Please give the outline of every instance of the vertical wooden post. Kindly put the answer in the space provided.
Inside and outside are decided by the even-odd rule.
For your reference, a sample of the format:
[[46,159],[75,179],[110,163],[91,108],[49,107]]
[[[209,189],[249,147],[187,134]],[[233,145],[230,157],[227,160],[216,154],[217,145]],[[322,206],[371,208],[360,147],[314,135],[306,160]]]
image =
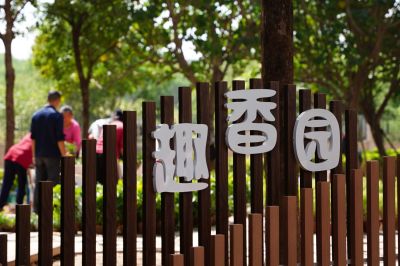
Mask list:
[[[170,261],[169,256],[175,253],[175,212],[174,193],[165,193],[167,192],[161,194],[161,221],[161,230],[162,252],[162,264],[166,266],[170,266]],[[174,96],[161,96],[160,100],[161,104],[161,123],[170,125],[171,127],[174,123]]]
[[[250,165],[251,187],[251,213],[263,213],[263,154],[250,154]],[[260,79],[250,79],[250,89],[263,89],[262,80]],[[263,118],[258,115],[254,123],[262,123]],[[254,132],[249,133],[253,135],[260,134],[260,132],[254,131]]]
[[[210,211],[211,207],[210,184],[210,179],[201,179],[200,182],[204,182],[208,184],[207,188],[198,192],[199,203],[199,207],[198,211],[199,215],[199,223],[198,227],[199,233],[199,241],[198,245],[204,247],[204,256],[205,264],[208,265],[210,264],[210,256],[211,234],[211,228]],[[209,84],[205,82],[200,82],[196,84],[197,113],[197,123],[202,124],[206,124],[208,127],[208,134],[206,152],[206,157],[208,169],[212,168],[211,167],[210,160],[210,127],[211,129],[210,112],[214,111],[210,109],[210,93]]]
[[103,150],[105,169],[105,178],[103,188],[103,238],[104,242],[103,265],[116,265],[116,239],[117,241],[116,232],[116,187],[118,178],[117,175],[116,140],[116,125],[105,125],[103,128],[104,143]]
[[5,234],[0,234],[0,265],[5,266],[6,266],[8,261],[7,254],[8,249],[7,248],[7,235]]
[[344,174],[335,174],[332,178],[331,185],[332,195],[331,199],[332,213],[332,253],[333,261],[335,265],[345,265],[347,260],[346,255],[346,213],[345,182],[345,178]]
[[[180,227],[180,253],[184,255],[185,265],[189,265],[190,261],[190,249],[193,245],[193,215],[192,196],[192,192],[186,192],[182,193],[179,193],[179,205]],[[179,123],[192,123],[192,107],[191,88],[187,87],[179,87]],[[185,182],[184,178],[180,177],[180,182]]]
[[266,235],[266,266],[278,266],[279,264],[279,210],[279,206],[266,206],[266,221],[265,225]]
[[243,225],[239,224],[233,224],[231,225],[230,226],[230,266],[239,266],[243,265]]
[[395,201],[395,157],[384,157],[383,166],[383,206],[384,210],[383,215],[384,249],[384,261],[385,265],[395,265]]
[[[354,110],[345,110],[345,144],[346,166],[346,192],[347,206],[350,206],[350,197],[351,177],[350,179],[352,169],[356,169],[358,168],[357,131],[357,112]],[[347,239],[347,246],[350,247],[351,245],[351,234],[348,234]],[[347,250],[348,256],[349,261],[352,259],[351,248],[348,248]],[[347,219],[347,232],[350,232],[350,219]],[[350,208],[347,208],[347,217],[350,217]]]
[[171,254],[170,257],[170,263],[168,263],[172,266],[182,266],[186,265],[184,263],[184,255],[180,254]]
[[281,172],[280,167],[280,132],[279,134],[280,126],[280,117],[279,92],[280,94],[279,86],[279,82],[273,81],[268,83],[268,88],[276,92],[275,96],[271,97],[270,101],[276,103],[277,107],[272,111],[275,121],[270,122],[277,130],[277,139],[275,147],[268,153],[266,155],[267,174],[266,178],[267,188],[267,202],[266,206],[278,206],[280,201],[280,197],[284,194],[284,176]]
[[354,169],[351,173],[351,195],[350,193],[351,201],[351,205],[349,206],[351,214],[350,218],[351,230],[350,232],[351,236],[351,245],[350,247],[352,256],[351,263],[353,266],[363,265],[363,221],[362,192],[362,179],[363,175],[361,169]]
[[66,266],[70,266],[74,265],[74,247],[75,225],[75,158],[70,156],[66,157],[63,157],[61,162],[61,265]]
[[[215,82],[215,121],[216,143],[216,167],[215,171],[216,177],[216,230],[217,234],[225,234],[225,246],[228,247],[228,153],[227,146],[225,142],[225,134],[227,127],[227,110],[225,106],[226,100],[224,93],[227,91],[227,82]],[[228,251],[227,247],[225,253],[226,264],[228,264]]]
[[212,235],[211,238],[211,266],[224,266],[225,264],[226,258],[225,256],[226,252],[225,239],[225,235],[221,234],[216,234],[218,235]]
[[143,216],[143,266],[152,265],[156,265],[156,197],[153,185],[153,171],[154,159],[152,154],[155,150],[155,141],[150,134],[156,129],[156,107],[155,102],[143,102],[142,107],[143,131],[143,136],[142,138],[143,142],[142,146],[143,162]]
[[30,265],[30,209],[30,205],[26,204],[17,204],[16,207],[16,244],[15,248],[16,252],[16,265]]
[[205,266],[204,253],[204,247],[200,246],[198,247],[192,247],[190,251],[190,266]]
[[330,264],[330,205],[329,203],[330,199],[329,190],[329,183],[325,181],[318,181],[317,184],[317,199],[321,202],[317,206],[317,213],[320,213],[317,217],[317,259],[318,265],[325,266]]
[[[249,265],[252,266],[262,266],[263,264],[263,215],[261,214],[250,214],[249,217]],[[242,264],[245,265],[247,264]]]
[[368,266],[379,265],[379,229],[380,225],[379,218],[379,165],[378,161],[368,161],[367,164],[367,238]]
[[397,173],[396,171],[397,179],[397,211],[398,215],[397,224],[397,230],[398,236],[397,234],[398,240],[398,250],[397,248],[398,256],[398,264],[400,261],[400,222],[400,218],[399,220],[400,214],[400,155],[398,155],[397,158]]
[[[234,224],[242,224],[245,229],[246,229],[246,217],[247,213],[246,208],[246,156],[243,154],[233,153],[233,184],[234,216]],[[241,80],[234,80],[232,83],[232,90],[245,90],[245,82]],[[246,245],[246,230],[243,231],[243,240],[244,238],[243,247],[243,264],[246,265],[246,254],[247,250]]]
[[283,218],[281,222],[283,226],[283,235],[282,237],[285,244],[285,249],[284,251],[285,255],[285,259],[282,264],[294,266],[297,265],[297,196],[284,196],[282,200],[282,205],[281,209],[283,213],[281,216]]
[[40,181],[39,184],[39,255],[39,265],[52,265],[52,253],[53,249],[52,245],[53,225],[53,182],[49,181]]
[[123,114],[124,129],[123,136],[123,200],[124,204],[123,217],[123,241],[124,239],[123,265],[136,266],[136,257],[137,259],[136,250],[137,226],[137,179],[136,175],[137,165],[137,119],[136,112],[132,111],[125,111]]
[[[314,108],[325,109],[326,109],[326,95],[322,93],[315,93],[314,96]],[[325,171],[317,171],[319,172],[315,172],[315,178],[316,182],[321,181],[327,181],[327,172]],[[316,150],[316,162],[321,162],[322,159],[319,158]],[[320,128],[316,128],[315,131],[323,131],[326,129]],[[318,198],[316,198],[317,202],[318,204]]]
[[[338,122],[339,126],[340,140],[342,140],[342,122],[343,108],[342,103],[341,101],[333,100],[334,101],[330,101],[329,108],[336,118]],[[342,156],[341,156],[340,156],[339,163],[337,167],[336,167],[331,170],[331,176],[335,175],[336,174],[344,174],[343,167]],[[340,155],[343,155],[342,154],[343,150],[342,146],[342,143],[340,143]]]
[[313,200],[313,189],[308,187],[301,188],[301,222],[300,226],[301,234],[301,264],[307,266],[313,265],[313,257],[314,259],[313,252],[314,246],[313,242],[314,228]]
[[296,117],[296,86],[290,84],[285,87],[284,92],[285,111],[284,114],[284,128],[286,132],[283,135],[285,136],[284,157],[285,170],[284,175],[286,179],[285,183],[286,191],[286,195],[291,196],[297,196],[298,192],[298,179],[297,175],[296,166],[297,165],[294,153],[293,140],[293,134]]
[[[301,113],[308,110],[312,108],[311,101],[311,90],[299,90],[299,113]],[[305,170],[301,168],[300,171],[300,187],[303,188],[312,188],[312,172]],[[307,132],[311,129],[307,128],[306,128]]]
[[92,139],[90,140],[83,140],[82,151],[82,165],[83,181],[82,190],[83,194],[82,205],[82,239],[83,243],[82,250],[82,265],[95,266],[96,264],[96,140]]

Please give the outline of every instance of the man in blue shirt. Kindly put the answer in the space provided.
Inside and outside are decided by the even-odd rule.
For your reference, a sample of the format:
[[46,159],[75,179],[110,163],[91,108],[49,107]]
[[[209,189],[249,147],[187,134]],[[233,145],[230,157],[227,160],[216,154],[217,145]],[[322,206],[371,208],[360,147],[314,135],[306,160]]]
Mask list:
[[33,115],[31,123],[31,132],[33,156],[33,163],[35,164],[36,170],[34,198],[34,211],[38,213],[39,185],[39,181],[49,180],[54,182],[53,185],[60,183],[60,160],[61,156],[65,156],[66,152],[64,143],[63,122],[63,116],[57,110],[61,102],[61,93],[57,91],[50,91],[48,94],[48,104],[39,110]]

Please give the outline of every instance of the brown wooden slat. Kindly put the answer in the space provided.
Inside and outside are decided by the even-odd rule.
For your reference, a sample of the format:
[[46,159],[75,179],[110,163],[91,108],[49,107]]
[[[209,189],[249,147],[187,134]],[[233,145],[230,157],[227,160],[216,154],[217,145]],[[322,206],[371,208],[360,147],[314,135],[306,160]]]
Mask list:
[[[263,213],[263,154],[250,154],[250,165],[251,187],[251,213]],[[260,79],[250,79],[250,89],[263,89],[262,80]],[[254,123],[262,123],[262,118],[258,115]],[[261,133],[256,131],[250,133],[253,135]],[[258,143],[253,145],[259,145]]]
[[30,214],[31,210],[30,209],[30,205],[26,204],[16,204],[16,244],[15,248],[16,256],[16,265],[30,265]]
[[[233,153],[233,184],[234,216],[234,223],[241,224],[246,228],[246,217],[247,213],[246,208],[246,156],[242,154]],[[232,90],[245,90],[245,82],[241,80],[234,80],[232,83]],[[246,230],[243,230],[243,240],[244,238],[243,252],[244,256],[243,257],[244,261],[243,262],[245,265],[246,259],[246,250],[247,252],[246,243]]]
[[314,226],[313,201],[313,189],[306,187],[301,189],[301,221],[301,263],[305,266],[309,266],[313,265],[313,250],[314,246],[313,242]]
[[92,266],[96,265],[96,140],[92,139],[90,140],[83,140],[82,147],[82,177],[83,181],[82,188],[82,241],[82,265]]
[[117,170],[116,145],[116,125],[105,125],[103,128],[104,143],[103,144],[105,171],[105,178],[103,188],[103,238],[104,242],[103,261],[103,265],[116,265],[116,242],[117,238],[116,233],[116,198]]
[[204,247],[200,246],[198,247],[192,247],[190,251],[190,266],[202,266],[206,265],[205,262],[205,254]]
[[225,235],[221,234],[216,234],[218,235],[212,235],[211,238],[211,253],[210,251],[211,259],[211,266],[224,266],[225,264],[226,258],[225,256],[226,252],[225,243]]
[[52,248],[53,222],[53,182],[49,181],[40,181],[39,184],[39,229],[39,253],[38,255],[39,265],[52,265]]
[[350,247],[352,256],[351,263],[356,266],[363,265],[363,208],[362,195],[363,191],[362,180],[363,174],[361,169],[356,169],[351,171],[351,194],[350,192],[351,201],[350,210],[351,214],[349,218],[351,225],[351,232],[350,230],[351,238],[351,243]]
[[7,264],[7,259],[8,261],[7,254],[7,250],[8,252],[7,245],[7,234],[0,234],[0,266],[6,266]]
[[297,196],[284,196],[281,207],[283,214],[281,217],[283,217],[282,223],[283,227],[283,231],[284,235],[282,237],[285,244],[285,259],[283,262],[283,264],[291,266],[297,265]]
[[156,264],[156,195],[153,186],[153,171],[154,159],[151,154],[155,151],[155,141],[150,134],[156,129],[156,107],[155,102],[143,102],[142,107],[143,135],[142,139],[143,169],[143,209],[142,207],[143,215],[143,264],[144,266]]
[[124,111],[123,116],[124,127],[123,128],[123,180],[123,200],[124,204],[123,215],[123,242],[124,240],[123,249],[123,265],[136,266],[136,249],[137,227],[137,195],[136,191],[137,187],[137,179],[136,175],[137,165],[137,117],[135,111]]
[[380,224],[379,219],[379,165],[378,161],[368,161],[367,164],[367,239],[368,265],[379,265],[379,228]]
[[61,162],[61,265],[66,266],[74,265],[74,246],[75,224],[75,158],[70,156],[62,158]]
[[317,182],[317,200],[319,200],[319,204],[317,204],[317,213],[320,213],[317,217],[317,259],[318,265],[324,266],[326,265],[330,265],[330,206],[329,183],[325,181]]
[[[179,193],[179,205],[180,227],[180,253],[184,255],[185,259],[185,265],[189,265],[190,261],[190,249],[193,245],[193,213],[192,196],[192,192],[186,192],[184,193]],[[191,88],[187,87],[179,87],[179,123],[192,123],[192,107]],[[185,182],[184,178],[180,178],[180,182]]]
[[284,116],[284,128],[286,131],[284,135],[285,139],[284,153],[285,153],[284,159],[285,169],[284,175],[286,179],[286,195],[292,196],[296,196],[298,192],[297,164],[294,153],[293,140],[293,134],[296,117],[296,86],[291,84],[290,84],[285,87],[284,92],[285,109]]
[[[161,230],[162,252],[162,265],[169,266],[170,261],[169,256],[175,253],[175,214],[174,193],[161,193],[161,221]],[[160,96],[161,108],[161,123],[170,125],[171,127],[174,123],[174,96]]]
[[[299,91],[299,113],[301,113],[307,110],[311,109],[312,105],[311,100],[311,90],[307,89],[307,90],[303,89]],[[312,172],[300,168],[300,187],[305,188],[312,188]],[[307,133],[311,129],[307,128],[306,128]]]
[[395,170],[396,164],[395,157],[384,157],[383,164],[383,217],[384,250],[384,261],[385,265],[395,265],[395,257],[396,259],[395,250]]
[[230,226],[230,266],[239,266],[243,265],[243,260],[244,262],[243,255],[243,241],[244,243],[243,234],[243,225],[239,224],[233,224],[231,225]]
[[270,152],[266,154],[266,164],[267,168],[266,170],[267,174],[266,178],[267,188],[267,196],[266,200],[267,202],[266,206],[278,206],[280,201],[281,196],[284,194],[284,176],[281,172],[280,165],[280,131],[279,94],[280,91],[279,86],[279,82],[275,81],[272,81],[267,84],[268,89],[274,90],[276,93],[272,98],[271,96],[270,101],[276,103],[277,107],[271,111],[275,119],[276,120],[269,123],[277,129],[277,141],[275,146]]
[[331,187],[332,193],[331,197],[332,215],[332,258],[335,265],[345,265],[347,260],[346,249],[346,213],[345,182],[345,176],[342,174],[336,174],[332,176]]
[[184,255],[180,254],[171,254],[169,258],[170,258],[170,263],[168,263],[172,266],[184,266]]
[[[337,120],[339,125],[340,139],[341,141],[342,139],[342,121],[343,109],[343,105],[341,101],[333,100],[334,101],[330,101],[329,106],[330,111],[333,113]],[[335,174],[342,174],[344,173],[343,168],[342,155],[339,160],[339,162],[338,166],[332,169],[331,172],[331,176],[333,176]],[[340,145],[340,155],[343,152],[342,143]]]
[[[322,93],[315,93],[314,96],[314,108],[325,109],[326,109],[326,95]],[[315,172],[315,178],[316,182],[321,181],[327,181],[327,172],[325,171],[318,171],[320,172]],[[316,157],[315,161],[317,162],[321,162],[321,160],[317,155],[317,150],[316,152]],[[315,131],[323,131],[326,129],[322,128],[316,128]],[[317,200],[318,203],[318,197],[316,200]]]
[[[357,112],[354,110],[345,110],[345,136],[344,140],[345,144],[346,166],[346,194],[347,206],[350,206],[350,187],[351,187],[350,183],[351,169],[358,169],[358,160],[357,155],[358,157],[357,140]],[[351,235],[349,234],[347,238],[347,246],[350,247],[351,245]],[[348,260],[352,258],[351,254],[351,250],[349,247],[347,250],[348,256]],[[351,220],[347,219],[347,232],[350,232],[350,221]],[[347,217],[351,216],[350,215],[350,208],[347,208]]]
[[[249,217],[249,265],[252,266],[262,266],[263,264],[263,215],[261,214],[250,214]],[[246,261],[246,257],[244,260]],[[247,264],[242,264],[245,265]]]
[[266,236],[266,266],[275,266],[279,265],[279,206],[266,206],[266,220],[265,224]]
[[[208,266],[210,262],[211,229],[210,211],[211,207],[210,184],[210,179],[200,179],[199,182],[203,182],[208,184],[208,187],[198,192],[199,208],[198,210],[199,216],[198,228],[199,232],[199,241],[198,245],[204,247],[204,251],[205,261]],[[206,124],[208,127],[208,134],[206,152],[206,157],[208,169],[212,168],[211,167],[210,158],[210,140],[211,136],[210,129],[211,128],[210,113],[213,110],[210,110],[210,94],[209,83],[204,82],[200,82],[196,84],[197,123],[202,124]]]
[[[227,82],[215,82],[215,130],[216,134],[215,138],[216,150],[216,167],[215,171],[216,179],[216,230],[217,234],[225,234],[225,244],[228,248],[228,182],[228,149],[225,140],[225,134],[227,127],[227,110],[225,106],[226,101],[225,94],[227,91]],[[225,256],[226,262],[224,263],[228,264],[228,252],[226,248]]]
[[399,216],[400,218],[400,155],[398,155],[397,158],[397,165],[396,169],[397,169],[396,173],[397,177],[397,212],[398,216],[397,223],[397,227],[398,247],[397,251],[398,257],[398,264],[400,260],[400,221]]

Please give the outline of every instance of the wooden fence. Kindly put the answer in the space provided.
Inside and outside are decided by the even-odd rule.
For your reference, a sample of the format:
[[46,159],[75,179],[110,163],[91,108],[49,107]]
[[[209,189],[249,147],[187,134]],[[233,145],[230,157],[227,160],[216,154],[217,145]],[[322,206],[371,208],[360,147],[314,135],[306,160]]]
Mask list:
[[[123,265],[137,265],[137,253],[142,252],[142,266],[156,265],[156,221],[161,220],[162,265],[172,266],[185,265],[291,265],[303,264],[336,265],[379,265],[381,259],[379,235],[382,221],[384,259],[385,265],[396,265],[395,233],[400,227],[395,218],[395,176],[400,177],[400,157],[384,157],[381,176],[378,161],[367,162],[365,174],[358,166],[357,149],[357,113],[353,110],[345,110],[339,101],[329,102],[329,108],[341,124],[344,116],[345,131],[344,152],[347,163],[341,163],[329,173],[325,172],[314,173],[298,169],[293,150],[292,135],[296,114],[311,108],[327,108],[326,97],[320,93],[314,94],[314,100],[310,90],[299,90],[298,113],[296,109],[296,88],[292,85],[280,87],[276,81],[263,85],[260,79],[250,79],[250,89],[270,88],[278,93],[271,99],[279,105],[273,112],[276,119],[273,123],[279,133],[276,147],[266,155],[250,155],[251,200],[246,202],[246,155],[233,154],[233,224],[229,224],[228,189],[228,172],[230,159],[225,141],[225,132],[228,127],[225,92],[229,89],[226,82],[214,83],[215,99],[215,110],[210,109],[210,89],[208,83],[197,83],[196,88],[196,105],[193,109],[191,88],[179,87],[179,123],[192,123],[192,110],[196,109],[196,123],[211,125],[211,113],[215,113],[215,149],[211,148],[209,138],[207,148],[207,162],[210,168],[211,157],[215,158],[215,191],[211,194],[210,187],[197,193],[198,205],[193,205],[193,193],[181,193],[177,195],[166,193],[161,194],[161,217],[156,217],[156,195],[153,188],[153,171],[155,142],[150,133],[156,129],[156,102],[142,102],[142,129],[143,183],[142,222],[137,219],[137,117],[134,111],[124,111],[123,204]],[[104,149],[106,178],[103,188],[103,265],[116,265],[117,216],[116,193],[117,178],[116,141],[116,128],[107,124],[104,128]],[[82,226],[83,244],[82,265],[96,265],[96,144],[94,140],[83,140],[83,195]],[[74,238],[75,232],[74,199],[74,157],[62,158],[61,190],[61,265],[74,265]],[[40,184],[39,235],[39,265],[52,265],[52,183],[43,180]],[[30,260],[30,205],[16,205],[16,247],[7,247],[6,235],[0,235],[0,264],[7,265],[7,248],[16,248],[16,265],[28,265]],[[161,95],[160,122],[172,125],[174,121],[174,97]],[[138,221],[143,224],[143,250],[139,252],[136,245]],[[379,178],[383,181],[383,218],[379,212]],[[363,179],[366,175],[367,200],[366,209],[367,217],[363,217]],[[211,202],[215,200],[216,212],[215,234],[211,234],[213,225],[210,212]],[[245,90],[245,81],[233,81],[232,90]],[[174,197],[179,197],[179,216],[174,218]],[[180,236],[179,249],[174,246],[177,228]],[[198,220],[193,219],[194,206],[198,207]],[[364,256],[364,236],[367,240],[367,256]],[[198,244],[193,241],[193,234],[198,234]],[[210,183],[210,179],[200,181]],[[400,192],[396,198],[400,202]],[[314,244],[314,231],[317,239]],[[176,227],[178,218],[180,226]]]

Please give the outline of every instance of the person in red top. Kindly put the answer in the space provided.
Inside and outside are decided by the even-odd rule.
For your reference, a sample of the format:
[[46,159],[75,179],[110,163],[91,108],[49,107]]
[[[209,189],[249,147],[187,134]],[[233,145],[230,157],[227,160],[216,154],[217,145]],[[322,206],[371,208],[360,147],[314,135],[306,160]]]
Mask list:
[[6,204],[9,193],[14,181],[15,175],[19,176],[18,177],[18,187],[16,200],[18,204],[22,204],[25,193],[25,189],[27,181],[27,170],[32,163],[32,145],[31,134],[29,133],[23,137],[21,141],[11,147],[7,152],[4,157],[4,175],[2,187],[0,195],[0,211]]
[[[122,157],[123,149],[123,130],[122,115],[122,111],[118,110],[113,114],[113,120],[107,125],[115,125],[116,127],[116,154],[117,160],[121,155]],[[96,146],[97,164],[97,181],[102,184],[104,184],[105,176],[105,171],[104,167],[105,165],[103,153],[103,129],[100,133],[99,137],[97,140]]]

